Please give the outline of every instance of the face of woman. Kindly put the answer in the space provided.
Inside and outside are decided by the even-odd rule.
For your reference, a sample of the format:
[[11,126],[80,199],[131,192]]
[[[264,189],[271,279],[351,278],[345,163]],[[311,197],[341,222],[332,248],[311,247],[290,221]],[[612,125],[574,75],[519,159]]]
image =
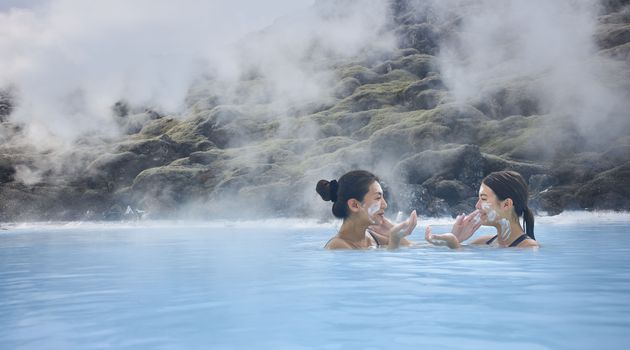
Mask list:
[[379,224],[383,223],[384,219],[384,211],[387,207],[387,204],[383,196],[383,191],[380,183],[375,181],[370,185],[368,193],[365,196],[361,205],[364,210],[361,211],[365,218],[373,224]]
[[483,225],[492,225],[497,223],[500,219],[505,217],[505,216],[501,207],[501,203],[491,188],[482,183],[479,190],[479,198],[475,206],[475,208],[479,210],[481,214],[480,218]]

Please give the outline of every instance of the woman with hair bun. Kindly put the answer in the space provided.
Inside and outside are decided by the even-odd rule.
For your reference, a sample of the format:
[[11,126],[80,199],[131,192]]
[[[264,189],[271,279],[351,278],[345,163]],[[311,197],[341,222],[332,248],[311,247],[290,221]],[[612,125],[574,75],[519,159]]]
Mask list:
[[[474,232],[482,225],[495,227],[498,234],[481,236],[471,243],[499,247],[513,247],[526,248],[539,246],[534,235],[534,219],[532,211],[528,207],[528,187],[524,179],[519,173],[512,171],[500,171],[491,173],[482,180],[479,191],[479,198],[475,206],[476,210],[467,216],[458,216],[454,228],[458,225],[470,225],[471,222],[476,224],[470,229],[457,232],[442,234],[433,234],[428,226],[425,233],[425,239],[429,242],[436,245],[446,245],[452,248],[459,248],[464,241],[471,237]],[[523,227],[520,221],[523,216]]]
[[387,207],[379,180],[374,174],[360,169],[346,173],[338,180],[321,180],[317,183],[316,190],[323,200],[333,202],[332,211],[334,216],[344,220],[337,235],[328,241],[324,248],[329,249],[366,249],[386,246],[391,249],[395,249],[402,245],[410,245],[409,241],[405,237],[411,234],[417,223],[417,216],[415,210],[411,212],[409,218],[404,222],[394,225],[384,217],[384,211]]

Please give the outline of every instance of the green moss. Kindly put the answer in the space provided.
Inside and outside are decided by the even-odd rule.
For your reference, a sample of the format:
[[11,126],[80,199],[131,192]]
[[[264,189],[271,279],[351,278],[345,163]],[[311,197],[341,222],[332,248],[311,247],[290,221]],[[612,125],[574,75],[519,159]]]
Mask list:
[[368,84],[372,83],[379,82],[379,75],[370,69],[360,65],[352,64],[351,65],[343,66],[337,69],[337,74],[340,80],[348,78],[354,78],[358,80],[362,84]]
[[176,126],[181,122],[174,118],[159,118],[161,119],[151,120],[140,130],[138,137],[154,137],[159,136],[166,133],[171,129]]
[[334,107],[329,111],[332,113],[344,111],[351,112],[355,112],[401,105],[400,104],[402,91],[412,82],[407,80],[401,81],[395,80],[387,83],[363,85],[356,89],[352,95],[342,100]]

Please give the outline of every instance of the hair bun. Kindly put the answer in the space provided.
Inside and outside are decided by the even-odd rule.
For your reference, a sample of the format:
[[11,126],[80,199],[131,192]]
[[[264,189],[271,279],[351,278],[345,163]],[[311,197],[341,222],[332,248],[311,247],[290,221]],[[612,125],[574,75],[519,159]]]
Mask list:
[[335,180],[329,181],[325,180],[321,180],[317,182],[316,191],[324,201],[329,201],[336,202],[337,200],[338,182]]

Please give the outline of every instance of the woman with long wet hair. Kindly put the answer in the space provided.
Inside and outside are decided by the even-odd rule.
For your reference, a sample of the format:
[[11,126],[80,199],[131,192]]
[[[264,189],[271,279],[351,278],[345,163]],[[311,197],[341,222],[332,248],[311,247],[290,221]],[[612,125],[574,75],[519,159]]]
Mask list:
[[325,246],[326,249],[364,249],[380,247],[386,247],[392,249],[411,244],[405,237],[411,234],[417,223],[417,216],[414,209],[406,221],[395,225],[385,218],[384,211],[387,207],[382,188],[377,177],[368,171],[356,170],[345,174],[337,180],[321,180],[317,183],[316,190],[323,200],[333,202],[332,212],[335,217],[344,220],[337,235],[330,239]]
[[[471,214],[457,217],[455,225],[466,225],[472,229],[452,233],[440,234],[433,234],[428,226],[425,233],[425,239],[429,242],[436,245],[446,245],[452,248],[459,248],[464,241],[470,238],[481,225],[494,227],[497,233],[493,235],[485,235],[476,239],[470,243],[499,247],[513,247],[526,248],[539,246],[534,236],[534,217],[532,211],[528,207],[528,187],[523,177],[515,171],[501,171],[491,173],[483,179],[480,186],[478,200],[475,206],[476,210]],[[521,226],[520,218],[524,218]]]

